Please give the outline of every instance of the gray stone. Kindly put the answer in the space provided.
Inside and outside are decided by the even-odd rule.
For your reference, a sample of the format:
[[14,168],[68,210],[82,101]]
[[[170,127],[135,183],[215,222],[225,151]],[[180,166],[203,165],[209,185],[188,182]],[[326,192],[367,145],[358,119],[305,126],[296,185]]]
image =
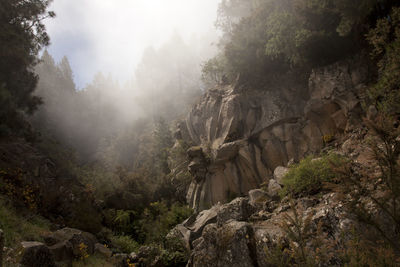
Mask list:
[[168,233],[167,237],[167,240],[172,239],[176,239],[181,240],[182,243],[186,249],[190,250],[191,248],[191,244],[193,237],[191,239],[191,231],[187,228],[181,224],[180,224],[176,226]]
[[249,192],[249,203],[254,206],[259,204],[263,205],[266,201],[270,199],[268,195],[264,190],[260,189],[255,189],[250,191]]
[[50,246],[57,244],[64,241],[68,241],[72,245],[74,257],[79,257],[82,253],[79,247],[83,243],[86,247],[86,251],[89,255],[93,254],[95,249],[95,245],[97,242],[95,236],[87,232],[82,231],[78,229],[68,228],[64,228],[54,232],[50,234],[46,235],[45,239],[46,243]]
[[238,142],[232,142],[228,143],[222,144],[216,152],[215,161],[226,161],[233,158],[238,154],[239,150],[239,146]]
[[219,227],[215,224],[208,225],[204,230],[202,237],[194,248],[187,266],[200,267],[224,266],[241,267],[252,267],[257,265],[255,254],[255,250],[254,233],[251,225],[245,222],[229,221],[223,227]]
[[215,205],[210,209],[201,211],[197,216],[195,221],[187,222],[184,226],[191,231],[190,238],[190,240],[194,240],[201,236],[203,230],[205,226],[211,223],[215,223],[217,220],[217,216],[219,211],[221,207],[220,205]]
[[56,262],[57,261],[63,261],[72,262],[72,261],[74,258],[73,248],[71,243],[70,242],[65,240],[66,241],[62,241],[54,245],[49,247],[49,249],[53,254]]
[[96,243],[95,246],[95,253],[96,253],[106,258],[110,258],[112,256],[112,252],[109,248],[102,244],[98,243]]
[[272,179],[269,181],[268,188],[268,192],[269,196],[274,197],[278,197],[279,195],[279,193],[281,189],[281,187],[276,180]]
[[21,242],[21,247],[19,252],[20,258],[19,263],[24,267],[56,267],[55,263],[54,256],[46,245],[42,243],[38,242]]
[[217,214],[217,223],[219,226],[230,220],[240,221],[244,221],[248,219],[252,214],[254,211],[254,207],[249,204],[249,200],[246,198],[240,197],[242,198],[237,198],[230,202],[230,203],[222,205],[219,210]]
[[279,166],[275,168],[274,173],[274,178],[277,182],[279,185],[283,185],[283,179],[285,175],[289,172],[289,168],[284,167],[280,166]]

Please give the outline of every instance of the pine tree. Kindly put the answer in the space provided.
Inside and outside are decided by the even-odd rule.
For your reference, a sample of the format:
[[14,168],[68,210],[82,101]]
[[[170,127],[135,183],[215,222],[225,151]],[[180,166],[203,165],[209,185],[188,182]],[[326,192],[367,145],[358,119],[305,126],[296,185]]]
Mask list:
[[[9,0],[2,0],[0,3],[0,106],[0,120],[3,127],[15,132],[15,131],[26,127],[21,112],[28,113],[33,113],[37,106],[41,103],[41,99],[31,94],[35,88],[37,81],[37,76],[33,73],[33,68],[37,63],[37,55],[41,48],[49,44],[49,38],[42,22],[44,18],[56,16],[53,12],[45,12],[50,2],[47,0],[27,0],[23,1]],[[11,132],[5,133],[3,130],[3,134],[9,135]]]

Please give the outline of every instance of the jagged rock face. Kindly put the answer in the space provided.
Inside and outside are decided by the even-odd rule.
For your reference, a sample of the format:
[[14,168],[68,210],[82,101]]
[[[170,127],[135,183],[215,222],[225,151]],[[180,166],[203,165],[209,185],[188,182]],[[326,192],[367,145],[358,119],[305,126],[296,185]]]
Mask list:
[[[309,196],[294,200],[291,205],[287,202],[276,203],[271,207],[255,205],[247,198],[238,198],[227,204],[214,206],[209,210],[205,210],[187,221],[175,227],[169,235],[179,239],[190,247],[190,258],[187,266],[218,266],[222,267],[231,266],[275,266],[267,254],[280,245],[288,241],[288,234],[282,226],[284,222],[288,222],[287,216],[293,218],[295,209],[302,221],[310,220],[310,229],[316,234],[319,227],[322,231],[321,235],[330,240],[341,238],[343,231],[348,231],[357,225],[350,215],[346,213],[342,202],[336,193],[328,193],[321,197],[315,196]],[[265,200],[263,204],[271,204],[270,200]],[[193,225],[197,226],[194,235]],[[327,264],[321,266],[333,266]],[[205,216],[209,220],[204,220]]]
[[194,146],[203,153],[189,154],[189,169],[194,177],[187,194],[188,203],[196,210],[202,210],[220,202],[225,202],[233,197],[246,194],[249,190],[259,187],[260,183],[268,182],[273,176],[273,170],[278,166],[285,166],[290,159],[298,160],[308,153],[315,153],[323,148],[324,143],[345,131],[349,121],[353,124],[357,122],[360,108],[359,95],[368,81],[368,64],[364,64],[358,59],[348,60],[315,70],[310,75],[308,84],[293,80],[280,83],[280,88],[257,90],[240,90],[232,86],[225,86],[208,91],[183,122],[179,123],[179,136],[186,142]]

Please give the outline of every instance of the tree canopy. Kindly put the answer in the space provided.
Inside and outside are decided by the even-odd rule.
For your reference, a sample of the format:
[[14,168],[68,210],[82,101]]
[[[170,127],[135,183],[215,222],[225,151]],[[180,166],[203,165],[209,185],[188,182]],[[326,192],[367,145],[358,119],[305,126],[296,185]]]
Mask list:
[[33,67],[37,64],[37,56],[41,48],[49,44],[49,39],[44,24],[42,23],[43,19],[56,16],[53,12],[46,12],[46,10],[51,1],[45,0],[2,0],[0,4],[0,101],[1,105],[0,112],[0,117],[2,133],[8,135],[10,130],[21,129],[24,123],[21,112],[32,113],[41,102],[40,98],[36,97],[31,94],[35,88],[37,81],[37,77],[33,71]]
[[239,74],[244,81],[251,81],[256,84],[269,79],[275,75],[296,69],[301,69],[305,72],[315,67],[329,64],[358,51],[368,45],[365,39],[365,34],[369,32],[370,25],[374,25],[377,19],[387,16],[395,1],[387,0],[358,0],[354,1],[340,0],[249,0],[245,1],[225,0],[220,3],[218,19],[216,24],[224,33],[220,41],[220,55],[204,64],[203,73],[203,78],[211,80],[224,74],[232,82]]

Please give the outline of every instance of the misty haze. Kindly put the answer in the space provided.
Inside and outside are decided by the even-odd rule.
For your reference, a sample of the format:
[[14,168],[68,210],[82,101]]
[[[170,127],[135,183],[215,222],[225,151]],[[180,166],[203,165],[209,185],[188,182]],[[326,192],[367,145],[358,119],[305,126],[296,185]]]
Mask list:
[[190,267],[333,266],[400,266],[400,3],[395,0],[124,0],[113,1],[93,0],[2,0],[0,4],[0,266],[42,267],[85,266],[186,266]]

